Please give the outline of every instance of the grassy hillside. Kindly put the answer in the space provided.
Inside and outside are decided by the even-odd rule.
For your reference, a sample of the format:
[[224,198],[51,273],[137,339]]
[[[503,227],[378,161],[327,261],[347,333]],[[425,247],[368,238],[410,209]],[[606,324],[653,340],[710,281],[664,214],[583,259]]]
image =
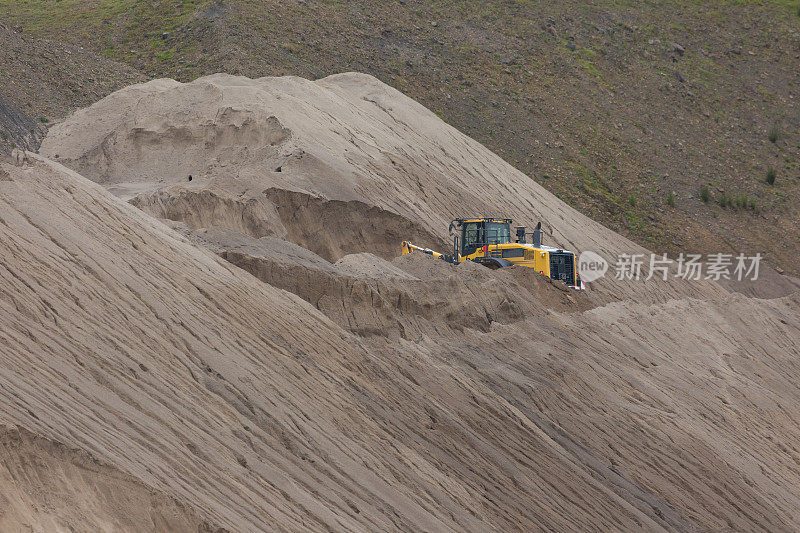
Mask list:
[[0,18],[0,154],[9,152],[17,146],[32,150],[37,148],[49,126],[78,107],[86,106],[117,89],[144,79],[143,75],[130,66],[107,59],[68,41],[37,38],[37,32],[24,32],[20,26],[5,24]]
[[672,252],[761,251],[777,266],[799,272],[800,215],[796,200],[800,191],[800,9],[794,2],[637,2],[602,0],[596,3],[507,1],[405,1],[362,3],[331,0],[288,0],[280,3],[257,0],[140,1],[136,0],[0,0],[0,20],[21,30],[22,34],[75,43],[115,63],[124,63],[150,76],[169,76],[184,80],[220,70],[252,76],[294,74],[313,78],[348,70],[369,72],[427,105],[444,119],[486,145],[579,210],[655,250]]

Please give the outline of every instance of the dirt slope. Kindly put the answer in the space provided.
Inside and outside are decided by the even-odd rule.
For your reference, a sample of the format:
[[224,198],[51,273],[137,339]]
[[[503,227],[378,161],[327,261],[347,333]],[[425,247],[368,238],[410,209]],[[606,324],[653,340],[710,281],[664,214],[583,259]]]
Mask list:
[[49,40],[23,33],[21,28],[3,24],[0,14],[0,154],[7,154],[16,146],[29,150],[37,149],[49,126],[61,119],[78,108],[89,104],[123,86],[142,80],[143,76],[131,67],[111,60],[75,44],[70,44],[62,39]]
[[[489,414],[479,402],[462,413],[451,412],[409,382],[378,354],[371,354],[312,307],[289,293],[277,290],[182,239],[161,224],[55,164],[41,162],[24,169],[3,166],[7,176],[2,183],[3,327],[0,419],[90,454],[197,510],[212,523],[231,529],[484,529],[531,523],[542,512],[550,522],[590,525],[597,519],[527,508],[531,501],[550,497],[560,470],[572,470],[571,461],[549,451],[529,464],[521,464],[523,448],[484,444],[461,456],[451,438],[430,439],[420,417],[430,409],[447,417],[485,419]],[[618,498],[576,480],[566,492],[609,527],[631,527],[643,518]],[[477,487],[510,461],[525,481],[549,469],[553,478],[542,486],[526,481],[509,500],[511,485],[492,488],[489,505]],[[455,440],[495,440],[494,432],[452,421]],[[506,411],[497,414],[520,433],[517,442],[531,441],[527,430],[512,423]],[[446,374],[440,386],[461,389]],[[400,415],[402,405],[415,406]]]
[[[800,518],[798,453],[800,392],[796,378],[800,331],[798,295],[763,301],[738,294],[648,304],[625,301],[570,313],[554,311],[533,296],[514,320],[489,320],[487,329],[469,326],[454,331],[446,317],[431,315],[431,325],[413,336],[364,335],[338,326],[315,307],[240,270],[56,163],[39,160],[24,168],[2,165],[0,239],[3,261],[0,345],[0,420],[92,455],[95,459],[192,509],[175,527],[196,528],[193,512],[210,525],[232,529],[349,530],[633,530],[791,530]],[[402,300],[438,297],[444,303],[459,283],[477,283],[486,302],[502,310],[517,273],[466,268],[449,273],[448,265],[425,256],[411,256],[393,264],[426,285]],[[46,503],[60,483],[29,496],[36,505],[2,515],[7,524],[45,523]],[[375,305],[355,293],[338,298],[352,314]],[[102,481],[88,476],[83,508],[91,508]],[[325,261],[298,250],[284,254],[326,271]],[[4,442],[4,468],[18,470],[13,448]],[[95,512],[118,515],[112,500],[105,500]],[[329,270],[344,272],[352,258]],[[268,244],[246,243],[251,253]],[[16,490],[20,482],[3,480]]]
[[[41,152],[75,170],[39,156],[25,167],[4,165],[0,189],[0,292],[0,421],[85,453],[114,471],[174,500],[184,511],[174,527],[248,529],[492,531],[567,530],[793,530],[800,519],[800,383],[800,295],[787,283],[768,300],[748,297],[713,283],[601,281],[579,294],[520,268],[492,272],[471,263],[454,267],[425,255],[396,257],[401,235],[443,246],[449,217],[477,212],[509,215],[529,224],[543,218],[556,244],[608,253],[645,250],[580,214],[429,111],[371,77],[348,73],[313,82],[297,78],[250,79],[219,75],[184,84],[164,79],[120,90],[51,129]],[[46,489],[4,514],[8,522],[46,523]],[[88,477],[83,509],[95,507],[100,480]],[[117,514],[111,500],[97,511],[99,517]],[[19,469],[12,449],[6,470]],[[142,495],[140,507],[157,517]]]
[[[142,0],[69,2],[0,0],[0,19],[30,35],[84,46],[98,56],[109,56],[153,77],[168,77],[186,81],[221,71],[253,77],[292,74],[314,79],[345,71],[367,72],[414,98],[591,218],[656,251],[740,252],[763,251],[776,266],[798,273],[799,211],[794,200],[800,193],[800,47],[800,17],[796,0],[692,2],[665,0],[646,3],[612,1],[512,2],[503,0],[352,2],[321,0],[283,0],[279,7],[259,0],[195,0],[180,2],[153,2]],[[770,167],[777,173],[774,185],[765,182]],[[702,189],[708,188],[708,202],[703,202]]]
[[68,448],[62,444],[32,434],[27,430],[16,427],[2,427],[0,432],[0,528],[4,531],[181,531],[213,531],[209,525],[197,518],[196,514],[171,498],[146,486],[139,480],[114,468],[99,462],[84,450]]

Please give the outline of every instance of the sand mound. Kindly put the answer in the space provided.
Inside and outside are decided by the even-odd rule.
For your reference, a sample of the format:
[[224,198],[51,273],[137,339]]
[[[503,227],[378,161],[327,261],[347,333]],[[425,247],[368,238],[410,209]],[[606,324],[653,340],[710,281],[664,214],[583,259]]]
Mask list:
[[[514,421],[514,412],[506,409],[489,416],[487,390],[474,390],[480,401],[464,405],[462,385],[446,372],[435,378],[436,386],[450,391],[434,399],[405,357],[414,352],[425,357],[428,349],[408,350],[403,358],[394,350],[369,352],[310,305],[229,265],[132,207],[114,200],[98,187],[56,165],[40,162],[23,169],[5,166],[10,181],[0,182],[0,252],[6,260],[0,273],[0,369],[0,420],[18,425],[43,438],[89,452],[100,461],[199,512],[209,524],[235,530],[313,529],[505,530],[538,521],[566,525],[554,501],[555,480],[568,478],[572,460],[548,454],[527,464],[520,461],[538,438]],[[558,489],[585,508],[585,516],[568,518],[569,524],[632,527],[641,519],[616,498],[576,480]],[[37,499],[27,523],[46,523],[45,500]],[[497,432],[504,427],[521,433],[511,440]],[[497,419],[483,428],[472,421]],[[113,513],[112,501],[98,513]]]
[[393,213],[356,201],[341,202],[285,190],[271,189],[262,192],[244,189],[237,183],[228,183],[226,191],[218,181],[212,186],[206,187],[199,183],[194,186],[175,186],[134,195],[129,202],[149,214],[159,218],[182,222],[194,229],[214,227],[228,228],[252,237],[275,236],[287,239],[331,261],[335,261],[347,254],[367,250],[386,258],[397,256],[400,242],[407,238],[427,246],[442,247],[444,243],[429,232]]
[[215,530],[197,517],[195,512],[172,499],[144,485],[141,481],[116,469],[100,463],[83,450],[69,448],[57,442],[38,437],[23,429],[12,427],[0,427],[0,528],[4,531],[26,530],[37,531],[86,531],[90,530],[202,532]]
[[[195,243],[210,249],[229,262],[249,272],[265,283],[295,294],[311,304],[344,329],[362,337],[418,338],[422,335],[451,336],[468,328],[487,332],[494,322],[513,323],[540,312],[545,294],[531,293],[513,282],[499,283],[488,269],[470,264],[446,277],[435,275],[420,279],[371,254],[348,255],[335,264],[331,264],[315,254],[290,242],[268,237],[254,239],[228,229],[216,228],[193,230],[182,224],[172,222],[172,226]],[[551,301],[547,305],[554,309],[576,311],[579,307],[574,300]],[[433,266],[448,265],[429,256],[413,258],[411,262],[436,262]]]
[[[401,238],[424,239],[446,248],[448,219],[475,213],[509,216],[527,224],[543,218],[560,246],[608,253],[643,250],[578,214],[422,107],[368,76],[349,74],[318,80],[213,76],[185,84],[162,80],[124,89],[55,127],[42,149],[134,202],[136,209],[55,163],[40,160],[27,167],[5,166],[0,196],[0,420],[72,449],[84,450],[103,465],[194,512],[202,523],[237,530],[420,530],[433,531],[600,530],[793,530],[800,521],[800,383],[800,294],[765,300],[729,292],[717,284],[677,282],[622,283],[609,276],[582,294],[521,268],[492,271],[471,263],[454,266],[420,253],[396,258]],[[46,498],[36,493],[16,504],[6,523],[49,523]],[[115,497],[98,503],[91,478],[83,508],[98,506],[98,518],[115,514]],[[137,504],[148,517],[161,513],[142,494]],[[174,527],[196,524],[190,511]],[[54,489],[73,474],[51,481]]]
[[368,253],[353,254],[346,255],[335,263],[336,266],[354,276],[375,279],[389,278],[400,279],[417,279],[385,260]]
[[748,279],[740,280],[733,279],[729,280],[722,279],[719,283],[728,290],[756,298],[765,298],[769,299],[780,298],[793,294],[800,291],[800,279],[786,274],[780,274],[767,265],[764,265],[759,272],[759,276],[757,280]]
[[[137,210],[113,200],[97,187],[47,163],[24,169],[6,167],[12,180],[0,183],[0,246],[4,259],[0,304],[1,331],[0,418],[67,446],[89,450],[96,458],[197,509],[212,523],[237,531],[264,528],[359,529],[368,523],[383,530],[404,523],[410,528],[439,529],[452,518],[436,517],[395,486],[395,477],[364,466],[385,463],[358,443],[374,426],[343,382],[351,380],[349,367],[364,365],[364,354],[322,315],[292,295],[276,290],[196,247]],[[359,426],[358,435],[336,429]],[[461,527],[478,524],[465,515]],[[346,481],[339,472],[348,471],[351,481]],[[452,484],[443,477],[442,488]]]
[[474,262],[464,262],[458,265],[451,264],[427,254],[413,253],[396,257],[392,262],[397,267],[422,279],[435,279],[448,278],[455,275],[463,279],[485,280],[493,277],[492,271]]
[[215,252],[220,256],[227,252],[243,254],[257,258],[263,258],[281,264],[338,274],[342,273],[330,263],[309,250],[286,240],[273,237],[262,237],[257,239],[227,228],[214,227],[193,230],[181,222],[167,222],[170,227],[183,234],[193,242]]
[[[554,245],[580,251],[593,250],[613,260],[619,252],[646,252],[642,248],[575,211],[481,145],[451,127],[416,102],[370,76],[352,73],[328,77],[314,82],[295,77],[250,79],[225,75],[208,76],[187,84],[164,79],[126,88],[77,113],[49,131],[40,153],[55,158],[91,179],[126,190],[186,184],[189,175],[201,183],[274,202],[289,239],[332,262],[350,253],[369,252],[388,260],[399,254],[401,240],[410,239],[419,245],[447,250],[447,227],[451,218],[478,215],[507,216],[529,227],[542,220],[553,235]],[[723,294],[723,288],[702,283],[619,283],[609,277],[595,284],[595,290],[609,300],[624,298],[655,302],[686,296],[703,297]],[[168,201],[137,200],[137,204],[156,217],[184,221],[192,227],[201,227],[190,219],[202,208],[182,205],[172,211],[161,209]],[[155,196],[175,194],[169,187]],[[239,230],[238,222],[227,226]]]
[[145,212],[159,218],[182,222],[192,228],[205,228],[216,227],[227,228],[255,238],[266,236],[286,237],[286,231],[281,222],[274,205],[262,196],[235,195],[216,188],[198,188],[172,187],[153,192],[140,194],[131,199],[130,203]]

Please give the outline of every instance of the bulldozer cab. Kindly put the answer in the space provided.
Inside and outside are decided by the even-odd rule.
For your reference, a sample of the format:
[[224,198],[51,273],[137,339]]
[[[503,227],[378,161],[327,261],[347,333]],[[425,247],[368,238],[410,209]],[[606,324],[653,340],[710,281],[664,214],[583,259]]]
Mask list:
[[453,222],[460,223],[461,229],[460,240],[461,244],[459,252],[461,256],[467,256],[473,254],[481,248],[488,245],[502,244],[511,242],[511,233],[510,228],[511,220],[507,219],[458,219]]

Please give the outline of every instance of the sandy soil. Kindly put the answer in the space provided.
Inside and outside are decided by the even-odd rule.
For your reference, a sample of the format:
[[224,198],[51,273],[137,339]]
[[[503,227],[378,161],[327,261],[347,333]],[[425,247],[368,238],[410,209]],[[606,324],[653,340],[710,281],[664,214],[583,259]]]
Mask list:
[[7,426],[0,428],[0,509],[0,528],[4,531],[30,531],[45,532],[70,531],[211,531],[215,529],[198,518],[195,512],[178,503],[173,499],[148,487],[137,479],[98,461],[84,450],[69,448],[60,443],[37,436],[22,428]]
[[[333,262],[346,254],[370,251],[388,260],[396,255],[401,241],[407,238],[424,246],[447,249],[449,220],[462,216],[505,216],[530,227],[543,220],[550,244],[577,250],[592,250],[613,260],[621,252],[646,253],[644,249],[575,211],[487,149],[451,127],[416,102],[370,76],[353,73],[328,77],[314,82],[295,77],[250,79],[216,74],[184,85],[171,80],[157,80],[120,90],[52,128],[41,147],[41,154],[58,160],[97,182],[113,187],[149,187],[151,193],[142,193],[132,202],[154,216],[180,220],[195,228],[221,224],[256,237],[287,234],[289,239]],[[610,299],[635,296],[638,300],[663,301],[673,297],[718,295],[721,289],[703,284],[661,283],[618,284],[606,279],[594,286]],[[222,198],[209,205],[208,196]],[[197,218],[214,216],[212,223]]]
[[[0,421],[70,450],[85,452],[124,482],[115,494],[135,493],[137,514],[154,517],[142,522],[96,494],[106,485],[99,476],[81,476],[88,527],[105,520],[157,529],[206,527],[245,530],[462,531],[599,530],[793,530],[800,521],[800,318],[800,296],[790,283],[777,285],[769,300],[709,282],[625,283],[608,278],[581,294],[518,267],[493,272],[471,263],[456,267],[420,254],[399,257],[398,229],[444,243],[448,217],[480,211],[548,222],[556,244],[608,253],[640,248],[581,216],[421,107],[367,76],[343,75],[314,82],[293,78],[250,80],[219,75],[185,85],[163,80],[122,90],[57,126],[28,166],[0,166]],[[0,510],[10,528],[78,519],[43,504],[79,473],[71,470]],[[0,475],[3,491],[18,495],[22,484],[2,472],[34,471],[4,439]],[[180,512],[151,504],[145,489],[175,503]],[[174,518],[174,527],[156,521],[164,513]]]

